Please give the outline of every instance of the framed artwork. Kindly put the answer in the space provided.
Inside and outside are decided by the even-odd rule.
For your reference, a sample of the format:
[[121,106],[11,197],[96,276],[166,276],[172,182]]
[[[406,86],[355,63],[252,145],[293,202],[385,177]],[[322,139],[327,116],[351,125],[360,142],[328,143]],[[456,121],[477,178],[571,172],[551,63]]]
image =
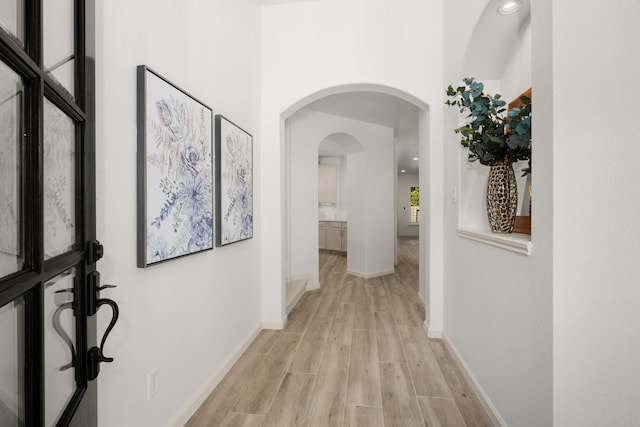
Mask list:
[[213,215],[214,210],[213,191],[214,187],[212,129],[213,114],[211,109],[146,66],[141,65],[137,67],[138,90],[137,116],[138,128],[138,216],[138,267],[146,267],[161,262],[203,251],[213,249],[214,226]]
[[216,168],[217,172],[216,189],[216,227],[217,231],[216,240],[217,247],[248,239],[253,238],[253,159],[252,136],[221,115],[216,115]]

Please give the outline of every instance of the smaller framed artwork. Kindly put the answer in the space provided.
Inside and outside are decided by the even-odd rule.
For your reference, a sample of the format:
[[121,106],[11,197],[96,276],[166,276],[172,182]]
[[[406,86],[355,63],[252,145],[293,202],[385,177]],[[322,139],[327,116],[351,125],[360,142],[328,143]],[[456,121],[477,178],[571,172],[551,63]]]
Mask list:
[[138,125],[138,187],[138,267],[147,267],[154,264],[214,248],[214,213],[213,134],[213,114],[210,108],[144,65],[137,67],[138,89],[137,121]]
[[216,186],[216,227],[217,231],[216,240],[217,247],[252,238],[253,233],[253,139],[251,135],[221,115],[216,115],[215,119],[216,127],[216,169],[217,173]]

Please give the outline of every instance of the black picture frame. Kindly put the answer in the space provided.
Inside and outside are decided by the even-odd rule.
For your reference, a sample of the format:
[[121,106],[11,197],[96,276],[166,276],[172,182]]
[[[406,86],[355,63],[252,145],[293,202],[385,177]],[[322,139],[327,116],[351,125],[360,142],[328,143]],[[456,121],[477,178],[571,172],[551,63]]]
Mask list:
[[144,268],[154,264],[213,249],[215,232],[214,209],[214,181],[213,114],[212,109],[145,65],[139,65],[137,69],[137,123],[138,127],[137,144],[137,193],[138,267]]
[[216,243],[218,247],[253,238],[253,136],[222,115],[215,115],[216,179]]

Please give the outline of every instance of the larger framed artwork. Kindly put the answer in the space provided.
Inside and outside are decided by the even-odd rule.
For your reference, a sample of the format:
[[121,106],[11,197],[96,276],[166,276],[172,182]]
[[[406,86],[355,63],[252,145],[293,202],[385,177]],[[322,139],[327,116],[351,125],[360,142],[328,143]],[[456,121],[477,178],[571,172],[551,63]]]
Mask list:
[[213,249],[214,229],[213,214],[214,210],[213,137],[213,114],[210,108],[144,65],[137,67],[138,91],[137,119],[138,129],[138,267],[143,267],[199,252]]
[[221,115],[216,115],[216,167],[217,171],[216,190],[216,210],[217,247],[248,239],[253,237],[253,156],[252,136]]

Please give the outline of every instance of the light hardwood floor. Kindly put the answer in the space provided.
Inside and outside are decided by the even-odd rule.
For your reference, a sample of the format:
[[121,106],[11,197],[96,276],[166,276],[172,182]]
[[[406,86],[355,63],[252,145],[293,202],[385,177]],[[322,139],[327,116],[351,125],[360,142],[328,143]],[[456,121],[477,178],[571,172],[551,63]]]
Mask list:
[[291,312],[285,330],[263,330],[188,423],[188,427],[205,426],[367,426],[453,426],[483,427],[493,425],[469,386],[465,382],[442,341],[426,338],[423,328],[424,308],[418,298],[418,241],[414,239],[400,239],[396,274],[367,280],[346,274],[346,257],[339,255],[321,253],[320,258],[321,290],[306,293]]

